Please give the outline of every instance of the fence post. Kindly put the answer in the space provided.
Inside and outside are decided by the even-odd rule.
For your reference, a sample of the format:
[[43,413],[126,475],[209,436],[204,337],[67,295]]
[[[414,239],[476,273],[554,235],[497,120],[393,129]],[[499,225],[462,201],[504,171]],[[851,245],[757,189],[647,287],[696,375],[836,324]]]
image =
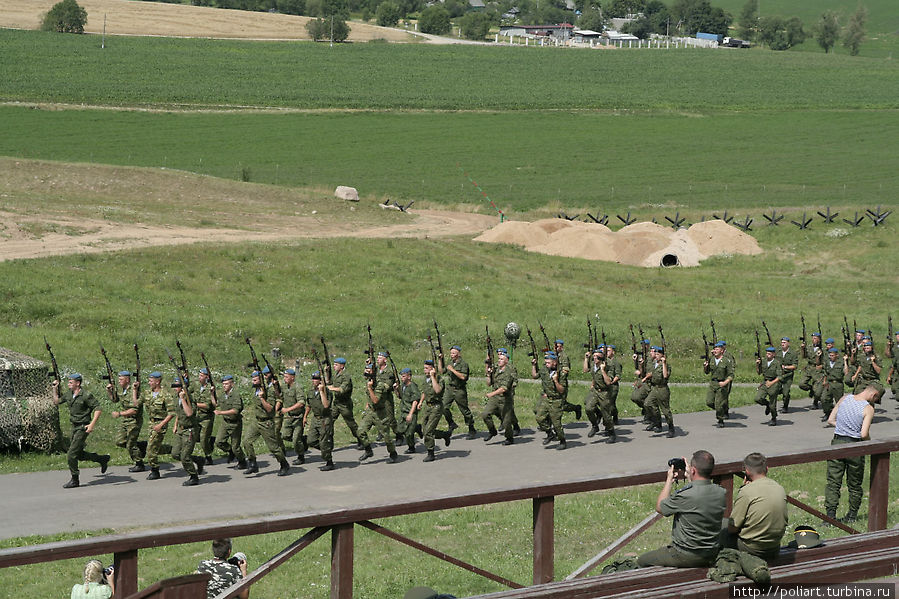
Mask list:
[[733,474],[729,473],[719,477],[718,484],[726,490],[725,508],[724,517],[729,518],[731,513],[733,502],[733,490],[734,478]]
[[868,521],[868,531],[885,530],[887,523],[887,509],[889,502],[889,471],[890,453],[871,455]]
[[118,596],[125,597],[138,592],[138,550],[130,550],[128,551],[114,553],[114,562],[116,589]]
[[533,499],[533,584],[541,584],[551,582],[554,578],[554,497],[537,497]]
[[353,543],[354,523],[332,526],[331,551],[331,599],[352,599],[353,591]]

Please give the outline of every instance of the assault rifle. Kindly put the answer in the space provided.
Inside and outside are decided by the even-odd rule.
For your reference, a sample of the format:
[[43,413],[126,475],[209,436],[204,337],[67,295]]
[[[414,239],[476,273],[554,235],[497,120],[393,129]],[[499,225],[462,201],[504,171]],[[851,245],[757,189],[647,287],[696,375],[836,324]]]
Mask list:
[[268,396],[267,389],[263,375],[254,349],[248,336],[245,340],[250,350],[254,371],[259,372],[261,387],[262,399],[268,403]]
[[[318,369],[319,374],[323,376],[322,371],[323,373],[323,365],[318,353],[315,347],[312,348],[313,357],[316,362]],[[374,365],[373,368],[374,370]]]
[[647,344],[644,342],[646,338],[643,330],[641,325],[638,324],[638,331],[640,336],[641,356],[642,356],[641,365],[638,369],[640,372],[640,377],[645,376],[646,372],[646,368],[648,359],[648,353]]
[[[364,351],[369,357],[369,362],[372,366],[369,373],[364,375],[367,379],[375,380],[376,376],[376,357],[373,341],[370,322],[367,326],[368,340],[368,349]],[[322,372],[322,367],[319,360],[319,371]]]
[[761,354],[761,349],[760,336],[758,331],[756,328],[755,332],[756,342],[756,350],[755,354],[757,362],[757,373],[762,375]]
[[401,383],[399,373],[397,368],[395,364],[389,351],[386,352],[389,363],[390,363],[393,375],[395,380],[395,384],[393,390],[397,398],[401,403],[402,397]]
[[212,373],[205,355],[202,351],[200,354],[206,370],[208,377],[208,384],[210,385],[210,389],[213,402],[218,403],[216,388],[213,380]]
[[[100,377],[103,379],[108,380],[109,384],[113,385],[114,388],[116,383],[116,378],[106,352],[105,348],[100,343],[100,350],[105,362],[106,375]],[[113,389],[114,394],[116,389]]]
[[[442,337],[436,319],[434,319],[433,322],[436,335],[437,343],[437,358],[434,365],[440,371],[445,370],[444,357],[444,351],[442,343]],[[438,359],[440,363],[438,365]]]
[[180,340],[176,340],[176,345],[178,349],[180,354],[181,364],[181,368],[183,376],[185,380],[185,384],[189,384],[189,375],[187,363],[183,349]]
[[845,349],[845,354],[851,357],[853,350],[853,346],[852,339],[853,335],[850,331],[847,318],[844,313],[843,321],[844,319],[843,332],[844,341]]
[[826,338],[823,333],[823,329],[821,325],[820,317],[820,313],[817,317],[817,322],[819,337],[822,343],[822,349],[823,347],[823,340]]
[[604,363],[605,361],[607,356],[606,337],[604,332],[604,328],[602,328],[601,331],[601,337],[603,350],[601,353],[602,358],[601,358]]
[[166,352],[175,372],[177,379],[180,383],[190,405],[194,405],[191,399],[188,383],[180,368],[176,364],[172,354],[166,347]]
[[717,336],[716,329],[714,321],[710,319],[710,323],[712,335],[712,344],[714,344],[718,342],[718,338]]
[[666,343],[663,331],[661,324],[658,324],[658,330],[660,334],[660,340],[661,346],[665,354],[667,355]]
[[588,316],[587,321],[587,326],[588,332],[587,343],[584,344],[584,348],[591,352],[595,349],[594,336],[595,336],[590,318]]
[[765,321],[763,320],[762,319],[762,324],[766,332],[768,346],[774,347],[774,343],[769,330]]
[[542,324],[538,320],[538,325],[544,339],[545,347],[544,351],[554,351],[554,344],[551,344],[550,341]]
[[702,332],[702,336],[704,351],[704,373],[709,375],[710,371],[710,366],[709,343],[705,332],[703,328]]
[[492,384],[493,372],[493,356],[494,352],[493,343],[489,331],[489,326],[485,325],[486,337],[486,351],[485,368],[488,380],[488,384]]
[[[635,370],[639,368],[639,359],[637,356],[637,348],[636,339],[634,333],[633,325],[629,323],[629,328],[632,340],[632,352]],[[642,338],[641,340],[641,346],[642,344]]]
[[320,339],[322,345],[325,362],[324,366],[325,370],[321,374],[327,386],[331,384],[333,374],[332,369],[332,362],[327,345],[323,336],[321,334]]
[[56,381],[60,388],[62,384],[61,377],[59,371],[57,362],[50,345],[45,335],[44,339],[45,341],[45,346],[50,356],[51,361],[52,371],[47,374]]
[[[277,394],[279,398],[283,397],[282,391],[278,377],[279,372],[274,369],[265,355],[266,354],[262,354],[263,361],[265,362],[267,367],[272,375],[273,387]],[[265,386],[265,381],[263,376],[263,386]]]
[[[801,324],[802,332],[800,337],[800,341],[802,345],[806,345],[806,336],[807,338],[806,327],[804,317],[801,313]],[[805,355],[802,357],[806,358],[809,356]],[[807,354],[805,350],[802,351]]]
[[895,342],[893,340],[895,331],[893,329],[892,318],[890,314],[888,314],[888,321],[887,342],[885,347],[885,351],[886,357],[891,358],[893,357],[893,346]]
[[431,359],[434,364],[435,368],[437,364],[437,354],[436,349],[433,342],[432,336],[428,334],[427,339],[429,343],[431,355]]
[[135,354],[136,367],[135,374],[135,378],[137,383],[138,391],[140,393],[141,379],[141,365],[138,345],[136,342],[133,347]]
[[529,342],[530,350],[527,355],[535,359],[538,357],[536,345],[529,327],[526,327],[526,331],[528,336]]

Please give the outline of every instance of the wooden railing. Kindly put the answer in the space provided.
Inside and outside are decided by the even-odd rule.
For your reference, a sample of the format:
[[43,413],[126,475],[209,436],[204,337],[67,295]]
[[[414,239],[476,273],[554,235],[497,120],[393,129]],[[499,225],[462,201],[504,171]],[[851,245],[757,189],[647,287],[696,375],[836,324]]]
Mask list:
[[[416,542],[371,521],[380,518],[512,501],[531,500],[533,505],[533,585],[554,581],[554,500],[555,496],[663,482],[667,472],[661,469],[657,471],[609,475],[550,484],[529,485],[479,492],[448,495],[419,500],[369,506],[351,510],[322,510],[209,524],[182,526],[0,550],[0,568],[110,553],[114,554],[117,596],[126,597],[137,592],[139,549],[295,530],[311,529],[219,598],[232,598],[243,588],[254,583],[327,532],[331,531],[331,599],[351,599],[353,583],[353,534],[356,523],[512,588],[525,586],[486,571]],[[889,455],[899,448],[899,438],[826,447],[767,456],[769,468],[818,462],[829,459],[870,456],[870,483],[867,527],[870,532],[886,528],[889,499]],[[727,506],[732,504],[733,478],[742,472],[742,461],[717,464],[712,476],[727,490]],[[593,557],[568,578],[582,576],[600,562]],[[820,512],[791,498],[792,504],[820,517]],[[840,522],[844,531],[857,532]],[[625,545],[619,538],[618,547]]]

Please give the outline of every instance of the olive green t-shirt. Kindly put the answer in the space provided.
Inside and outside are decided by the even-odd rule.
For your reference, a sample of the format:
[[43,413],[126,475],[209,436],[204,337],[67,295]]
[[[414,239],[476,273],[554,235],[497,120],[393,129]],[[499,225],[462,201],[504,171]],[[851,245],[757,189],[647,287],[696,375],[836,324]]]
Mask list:
[[99,405],[92,393],[86,391],[82,388],[78,394],[73,396],[72,391],[64,391],[61,395],[61,402],[65,402],[69,410],[70,417],[70,421],[73,426],[82,426],[90,423],[93,416],[93,412],[99,408]]
[[788,522],[786,493],[783,487],[775,481],[767,477],[763,477],[742,486],[734,502],[731,518],[735,526],[739,531],[739,538],[750,548],[757,551],[765,551],[779,547]]
[[660,513],[664,516],[674,516],[672,532],[672,544],[685,551],[709,552],[718,548],[723,514],[725,509],[725,489],[706,480],[696,480],[673,493],[660,503]]

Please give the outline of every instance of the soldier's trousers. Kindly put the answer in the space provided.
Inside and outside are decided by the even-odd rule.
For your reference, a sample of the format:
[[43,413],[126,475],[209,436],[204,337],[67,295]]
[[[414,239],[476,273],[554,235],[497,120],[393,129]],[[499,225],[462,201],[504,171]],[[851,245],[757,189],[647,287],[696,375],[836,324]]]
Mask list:
[[793,381],[794,375],[792,374],[782,376],[781,383],[780,382],[781,388],[780,393],[782,397],[784,405],[787,406],[791,398],[790,392]]
[[389,429],[395,437],[397,433],[397,421],[395,411],[394,396],[392,393],[386,400],[386,406],[388,422]]
[[760,405],[766,406],[769,408],[772,418],[776,417],[777,411],[777,398],[780,393],[781,387],[780,381],[767,388],[764,383],[760,385],[756,393],[755,402]]
[[891,385],[891,389],[893,396],[895,400],[899,401],[899,368],[894,372]]
[[284,446],[284,440],[282,435],[282,431],[284,419],[284,417],[279,410],[273,418],[273,421],[275,425],[275,434],[278,440],[282,453],[286,453]]
[[[813,385],[816,379],[819,378],[819,372],[814,365],[808,365],[803,369],[803,373],[798,386],[802,390],[812,392],[813,390]],[[813,395],[809,394],[811,398]]]
[[143,418],[123,417],[120,426],[116,439],[116,445],[127,450],[132,461],[136,463],[142,459],[141,452],[138,442],[140,433],[143,423]]
[[497,395],[488,399],[483,410],[480,415],[488,430],[491,435],[497,434],[497,430],[493,420],[494,417],[498,418],[504,427],[503,416],[503,406],[504,404],[503,395]]
[[730,384],[723,387],[719,386],[719,381],[710,381],[706,399],[706,406],[714,409],[718,420],[722,420],[728,417],[729,411],[729,396],[731,388]]
[[575,404],[571,403],[567,400],[567,392],[562,401],[562,407],[563,413],[575,412],[577,411],[577,407]]
[[[827,479],[825,491],[825,507],[828,512],[835,513],[839,503],[842,480],[845,473],[849,499],[848,504],[849,512],[857,513],[859,509],[863,495],[862,483],[864,475],[865,457],[861,457],[836,459],[827,461]],[[848,437],[835,435],[830,445],[847,444],[861,440]]]
[[650,419],[656,426],[660,426],[662,417],[664,417],[669,426],[673,426],[673,420],[672,413],[670,409],[670,390],[667,385],[659,386],[654,385],[652,388],[645,401],[645,408]]
[[437,427],[444,413],[444,409],[441,403],[425,404],[421,410],[423,423],[424,442],[425,446],[428,451],[433,451],[435,447],[435,438],[439,438],[443,439],[449,436],[449,432],[445,431],[438,431]]
[[451,411],[451,405],[455,402],[466,424],[470,427],[474,427],[474,418],[469,408],[467,388],[455,388],[447,385],[445,389],[443,401],[444,413],[446,419],[448,423],[453,423],[454,421]]
[[150,421],[149,435],[146,456],[147,464],[151,469],[158,468],[158,457],[161,452],[164,438],[167,430],[168,424],[159,431],[154,430],[154,426],[158,425],[162,420]]
[[172,443],[172,455],[175,459],[180,460],[182,466],[186,473],[191,476],[196,476],[197,472],[196,465],[193,460],[193,452],[199,436],[198,432],[199,428],[179,428]]
[[601,419],[605,430],[610,431],[614,430],[614,417],[612,409],[612,405],[608,390],[600,391],[593,389],[588,395],[585,404],[586,414],[591,423],[594,427],[598,428]]
[[844,391],[844,385],[840,382],[828,382],[826,386],[822,388],[821,402],[821,406],[825,415],[829,416],[835,405],[843,395]]
[[641,555],[637,558],[637,564],[639,568],[654,566],[680,567],[685,568],[708,567],[714,564],[717,552],[713,551],[700,553],[688,552],[677,548],[672,545],[667,546]]
[[198,437],[197,441],[200,445],[203,455],[211,457],[214,449],[214,438],[213,431],[215,418],[213,414],[208,417],[205,417],[198,420]]
[[255,459],[256,455],[254,447],[254,441],[261,436],[270,452],[279,462],[283,462],[285,458],[283,450],[275,428],[275,424],[273,419],[266,420],[258,420],[251,424],[243,441],[243,448],[246,455],[249,459]]
[[303,422],[302,417],[286,417],[282,427],[281,437],[283,441],[288,441],[292,443],[293,448],[296,452],[297,456],[303,456],[306,450],[306,445],[303,438]]
[[322,458],[326,463],[332,460],[333,443],[334,421],[329,410],[326,410],[322,417],[317,418],[318,428],[318,443]]
[[407,447],[412,448],[415,444],[415,432],[418,425],[418,412],[413,413],[409,422],[406,418],[411,410],[411,405],[401,405],[400,416],[397,425],[397,434],[403,437],[406,443]]
[[618,420],[618,416],[617,399],[619,392],[619,384],[615,383],[609,387],[609,398],[611,405],[612,411],[613,423]]
[[321,425],[319,420],[311,410],[307,417],[306,428],[306,448],[318,448],[320,439],[322,435]]
[[363,417],[359,431],[359,439],[364,447],[370,447],[371,444],[368,438],[368,433],[373,426],[384,439],[389,453],[395,453],[394,437],[393,433],[390,429],[390,411],[388,406],[381,406],[380,403],[375,405],[369,404],[369,408]]
[[339,418],[343,419],[354,438],[358,439],[359,435],[358,430],[358,425],[354,417],[352,400],[335,400],[331,405],[331,413],[335,425]]
[[535,412],[539,429],[546,432],[549,436],[554,431],[556,439],[561,442],[565,440],[564,433],[562,426],[562,399],[543,398],[538,403],[538,407]]
[[878,390],[877,402],[883,396],[885,389],[880,380],[875,379],[873,380],[868,380],[858,377],[853,390],[853,394],[862,392],[867,386],[873,386]]
[[646,399],[650,392],[650,385],[643,383],[638,386],[635,386],[632,392],[631,397],[632,402],[642,409],[644,408]]
[[216,439],[216,446],[225,453],[233,452],[239,461],[245,460],[245,455],[241,445],[241,441],[243,425],[242,418],[235,421],[230,421],[223,420],[222,424],[219,429],[218,435]]
[[77,478],[79,474],[78,461],[91,461],[100,463],[100,456],[96,453],[84,451],[88,434],[85,429],[85,425],[73,425],[71,441],[67,455],[67,461],[72,478]]

